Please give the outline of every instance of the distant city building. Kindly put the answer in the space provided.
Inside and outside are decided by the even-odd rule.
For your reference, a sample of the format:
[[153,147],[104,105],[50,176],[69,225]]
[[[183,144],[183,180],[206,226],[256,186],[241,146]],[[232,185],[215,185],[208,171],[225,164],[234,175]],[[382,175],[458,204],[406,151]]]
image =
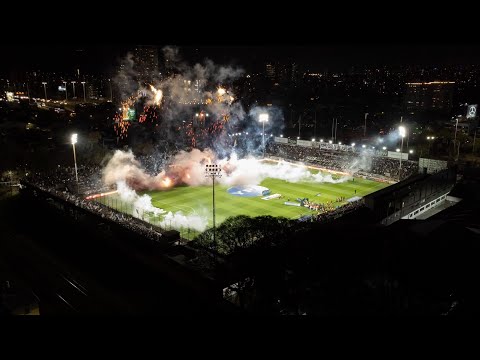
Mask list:
[[137,72],[138,81],[148,83],[152,82],[154,78],[158,77],[159,71],[158,48],[154,46],[137,46],[133,52],[134,67]]
[[432,81],[430,82],[412,82],[406,83],[407,88],[405,98],[405,106],[407,110],[450,110],[452,106],[453,93],[455,88],[455,81]]
[[298,65],[294,62],[283,63],[277,62],[270,62],[266,64],[265,71],[265,77],[271,81],[274,86],[285,85],[296,85],[299,74]]

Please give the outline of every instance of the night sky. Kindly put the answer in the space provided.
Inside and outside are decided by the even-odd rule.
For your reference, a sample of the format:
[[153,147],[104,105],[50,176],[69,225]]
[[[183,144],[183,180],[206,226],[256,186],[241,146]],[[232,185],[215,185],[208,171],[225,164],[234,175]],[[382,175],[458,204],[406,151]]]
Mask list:
[[[361,44],[345,43],[330,43],[298,46],[286,45],[227,46],[221,45],[184,44],[179,45],[182,57],[189,62],[196,62],[208,57],[217,63],[238,65],[246,67],[252,66],[251,70],[257,70],[263,66],[266,61],[279,60],[279,61],[292,60],[304,65],[306,69],[311,71],[328,69],[341,70],[354,65],[386,65],[419,64],[423,65],[436,64],[471,64],[480,63],[480,45],[476,43],[448,44],[383,44],[365,43]],[[97,44],[92,45],[84,44],[70,45],[66,46],[61,44],[33,44],[18,45],[0,45],[1,53],[7,55],[0,57],[0,72],[42,69],[48,71],[70,71],[73,67],[78,66],[89,72],[103,71],[114,66],[122,55],[136,44],[109,44],[105,45]],[[162,48],[166,44],[152,44]]]

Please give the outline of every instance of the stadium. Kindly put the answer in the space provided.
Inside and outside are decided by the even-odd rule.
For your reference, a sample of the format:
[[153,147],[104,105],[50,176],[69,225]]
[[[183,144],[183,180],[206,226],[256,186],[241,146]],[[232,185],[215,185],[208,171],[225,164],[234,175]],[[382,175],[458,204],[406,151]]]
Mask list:
[[[154,238],[168,231],[177,231],[181,239],[189,241],[209,229],[219,226],[230,218],[243,215],[250,217],[267,216],[305,222],[321,222],[336,218],[364,206],[364,197],[412,175],[418,172],[418,162],[408,160],[408,154],[376,149],[367,139],[362,140],[363,145],[346,145],[336,140],[336,135],[329,141],[284,138],[281,134],[284,124],[283,112],[275,107],[254,106],[246,109],[234,92],[233,82],[240,73],[233,68],[207,67],[204,71],[194,75],[189,71],[162,80],[150,81],[126,77],[132,87],[123,90],[117,114],[112,118],[112,131],[115,135],[116,143],[101,163],[79,165],[60,167],[51,173],[33,174],[29,180],[44,189],[52,189],[62,197],[101,215],[135,228]],[[71,140],[75,156],[75,145],[82,154],[82,142],[75,133]],[[135,151],[135,144],[145,142],[152,144],[148,151]],[[392,144],[397,143],[400,138],[395,130],[389,137]],[[192,83],[191,76],[200,77]]]
[[[360,177],[351,177],[343,173],[319,169],[312,166],[308,167],[283,161],[283,165],[298,167],[313,175],[321,174],[331,182],[314,182],[310,181],[290,182],[276,178],[266,178],[257,185],[241,185],[235,186],[217,185],[215,191],[216,211],[216,220],[217,226],[230,216],[244,215],[251,216],[270,215],[276,217],[285,217],[289,219],[297,219],[314,216],[320,213],[324,213],[358,201],[363,196],[385,187],[388,183]],[[132,206],[132,202],[123,201],[122,197],[116,193],[97,199],[101,203],[140,217],[154,224],[161,223],[164,227],[181,231],[191,228],[198,231],[212,226],[212,186],[180,186],[165,190],[153,190],[139,193],[140,197],[145,194],[151,197],[151,202],[154,208],[164,210],[156,216],[153,211],[140,210]],[[174,214],[180,211],[184,217],[162,216],[166,213]],[[198,223],[200,218],[207,219],[206,227]],[[265,161],[272,169],[276,168],[274,161]],[[197,223],[188,223],[188,219],[192,220]]]
[[[314,146],[306,147],[296,143],[284,144],[282,138],[274,138],[268,144],[265,158],[249,156],[239,160],[234,152],[229,158],[217,159],[212,151],[195,149],[174,154],[164,166],[168,171],[151,171],[157,160],[153,157],[135,157],[131,152],[117,151],[102,171],[101,188],[95,188],[84,198],[112,209],[119,213],[126,214],[162,230],[177,230],[183,240],[193,240],[195,236],[213,226],[213,194],[215,190],[215,225],[219,225],[230,217],[241,215],[253,217],[266,215],[301,221],[322,221],[327,218],[339,216],[363,206],[363,197],[395,183],[398,175],[398,161],[372,150],[356,149],[352,146],[318,143]],[[405,160],[401,175],[406,178],[419,170],[416,162]],[[212,177],[204,172],[210,163],[217,163],[220,170],[213,189]]]

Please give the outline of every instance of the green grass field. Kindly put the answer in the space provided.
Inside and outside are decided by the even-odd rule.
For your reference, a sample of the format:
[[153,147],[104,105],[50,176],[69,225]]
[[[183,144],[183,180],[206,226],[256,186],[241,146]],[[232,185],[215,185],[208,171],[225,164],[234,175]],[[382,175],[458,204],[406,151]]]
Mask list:
[[[267,178],[260,185],[269,188],[272,195],[278,193],[282,195],[282,199],[263,200],[259,197],[241,197],[232,195],[227,192],[228,186],[215,185],[216,223],[219,224],[229,217],[239,215],[258,216],[263,215],[280,216],[294,219],[314,212],[305,207],[288,206],[283,203],[289,199],[294,202],[297,198],[307,198],[317,203],[335,202],[336,198],[342,196],[346,199],[356,196],[363,196],[376,191],[387,186],[388,184],[357,178],[353,181],[335,184],[331,183],[314,183],[310,182],[290,183],[282,180]],[[165,191],[153,191],[147,192],[152,198],[152,204],[156,207],[172,212],[181,211],[185,214],[197,213],[208,217],[211,226],[212,192],[212,186],[204,186],[200,187],[178,187]],[[339,205],[347,202],[338,202],[333,205]]]
[[[269,189],[271,194],[282,194],[282,199],[261,200],[261,196],[255,197],[241,197],[227,193],[229,186],[215,185],[216,221],[217,226],[228,217],[240,215],[256,216],[265,215],[295,219],[302,216],[317,213],[305,207],[295,206],[288,206],[284,204],[289,198],[292,203],[298,198],[307,198],[314,203],[325,203],[333,201],[335,207],[346,203],[346,201],[336,202],[336,198],[343,197],[347,199],[357,196],[361,197],[386,187],[389,184],[358,178],[341,183],[324,183],[306,182],[290,183],[280,179],[267,178],[259,184]],[[180,211],[185,215],[197,214],[208,219],[208,227],[212,226],[212,186],[202,186],[196,187],[180,186],[168,190],[158,191],[148,191],[140,194],[150,194],[153,206],[175,213]],[[134,210],[127,211],[128,206],[118,204],[115,200],[117,196],[113,195],[100,201],[121,211],[130,212]],[[319,170],[309,170],[314,174]],[[333,179],[339,176],[333,175]]]

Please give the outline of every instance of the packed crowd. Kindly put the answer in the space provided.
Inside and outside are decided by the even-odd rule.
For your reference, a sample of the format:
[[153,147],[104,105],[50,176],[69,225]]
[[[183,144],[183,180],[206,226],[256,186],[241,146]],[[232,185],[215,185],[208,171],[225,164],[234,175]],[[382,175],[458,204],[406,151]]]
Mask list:
[[[382,158],[374,157],[372,160],[372,167],[370,173],[382,175],[395,179],[399,179],[399,174],[400,168],[399,159],[388,158],[386,157]],[[407,160],[403,160],[402,163],[401,174],[402,172],[401,180],[405,179],[418,172],[418,163],[413,161]]]
[[327,222],[333,220],[342,216],[348,213],[358,209],[364,206],[364,202],[360,200],[358,201],[350,202],[342,206],[340,206],[332,210],[321,212],[312,216],[311,220],[317,222]]
[[[66,168],[58,168],[53,171],[42,173],[35,173],[28,177],[25,182],[35,186],[42,190],[58,197],[76,206],[91,212],[103,218],[111,220],[120,224],[157,242],[162,235],[159,228],[153,226],[135,217],[115,210],[98,202],[84,199],[84,194],[80,196],[70,189],[75,183],[74,169]],[[95,182],[95,180],[90,180],[84,176],[89,175],[95,175],[91,172],[100,171],[100,169],[93,168],[89,169],[84,168],[82,172],[82,182],[87,183],[90,181]],[[101,191],[97,188],[92,187],[97,192]]]
[[[353,173],[360,171],[367,173],[384,176],[393,179],[398,179],[399,171],[399,160],[386,157],[372,156],[357,153],[322,149],[310,147],[306,147],[290,144],[270,143],[267,149],[268,154],[290,160],[303,162],[328,169]],[[410,160],[404,160],[402,163],[402,180],[418,172],[418,163]]]

